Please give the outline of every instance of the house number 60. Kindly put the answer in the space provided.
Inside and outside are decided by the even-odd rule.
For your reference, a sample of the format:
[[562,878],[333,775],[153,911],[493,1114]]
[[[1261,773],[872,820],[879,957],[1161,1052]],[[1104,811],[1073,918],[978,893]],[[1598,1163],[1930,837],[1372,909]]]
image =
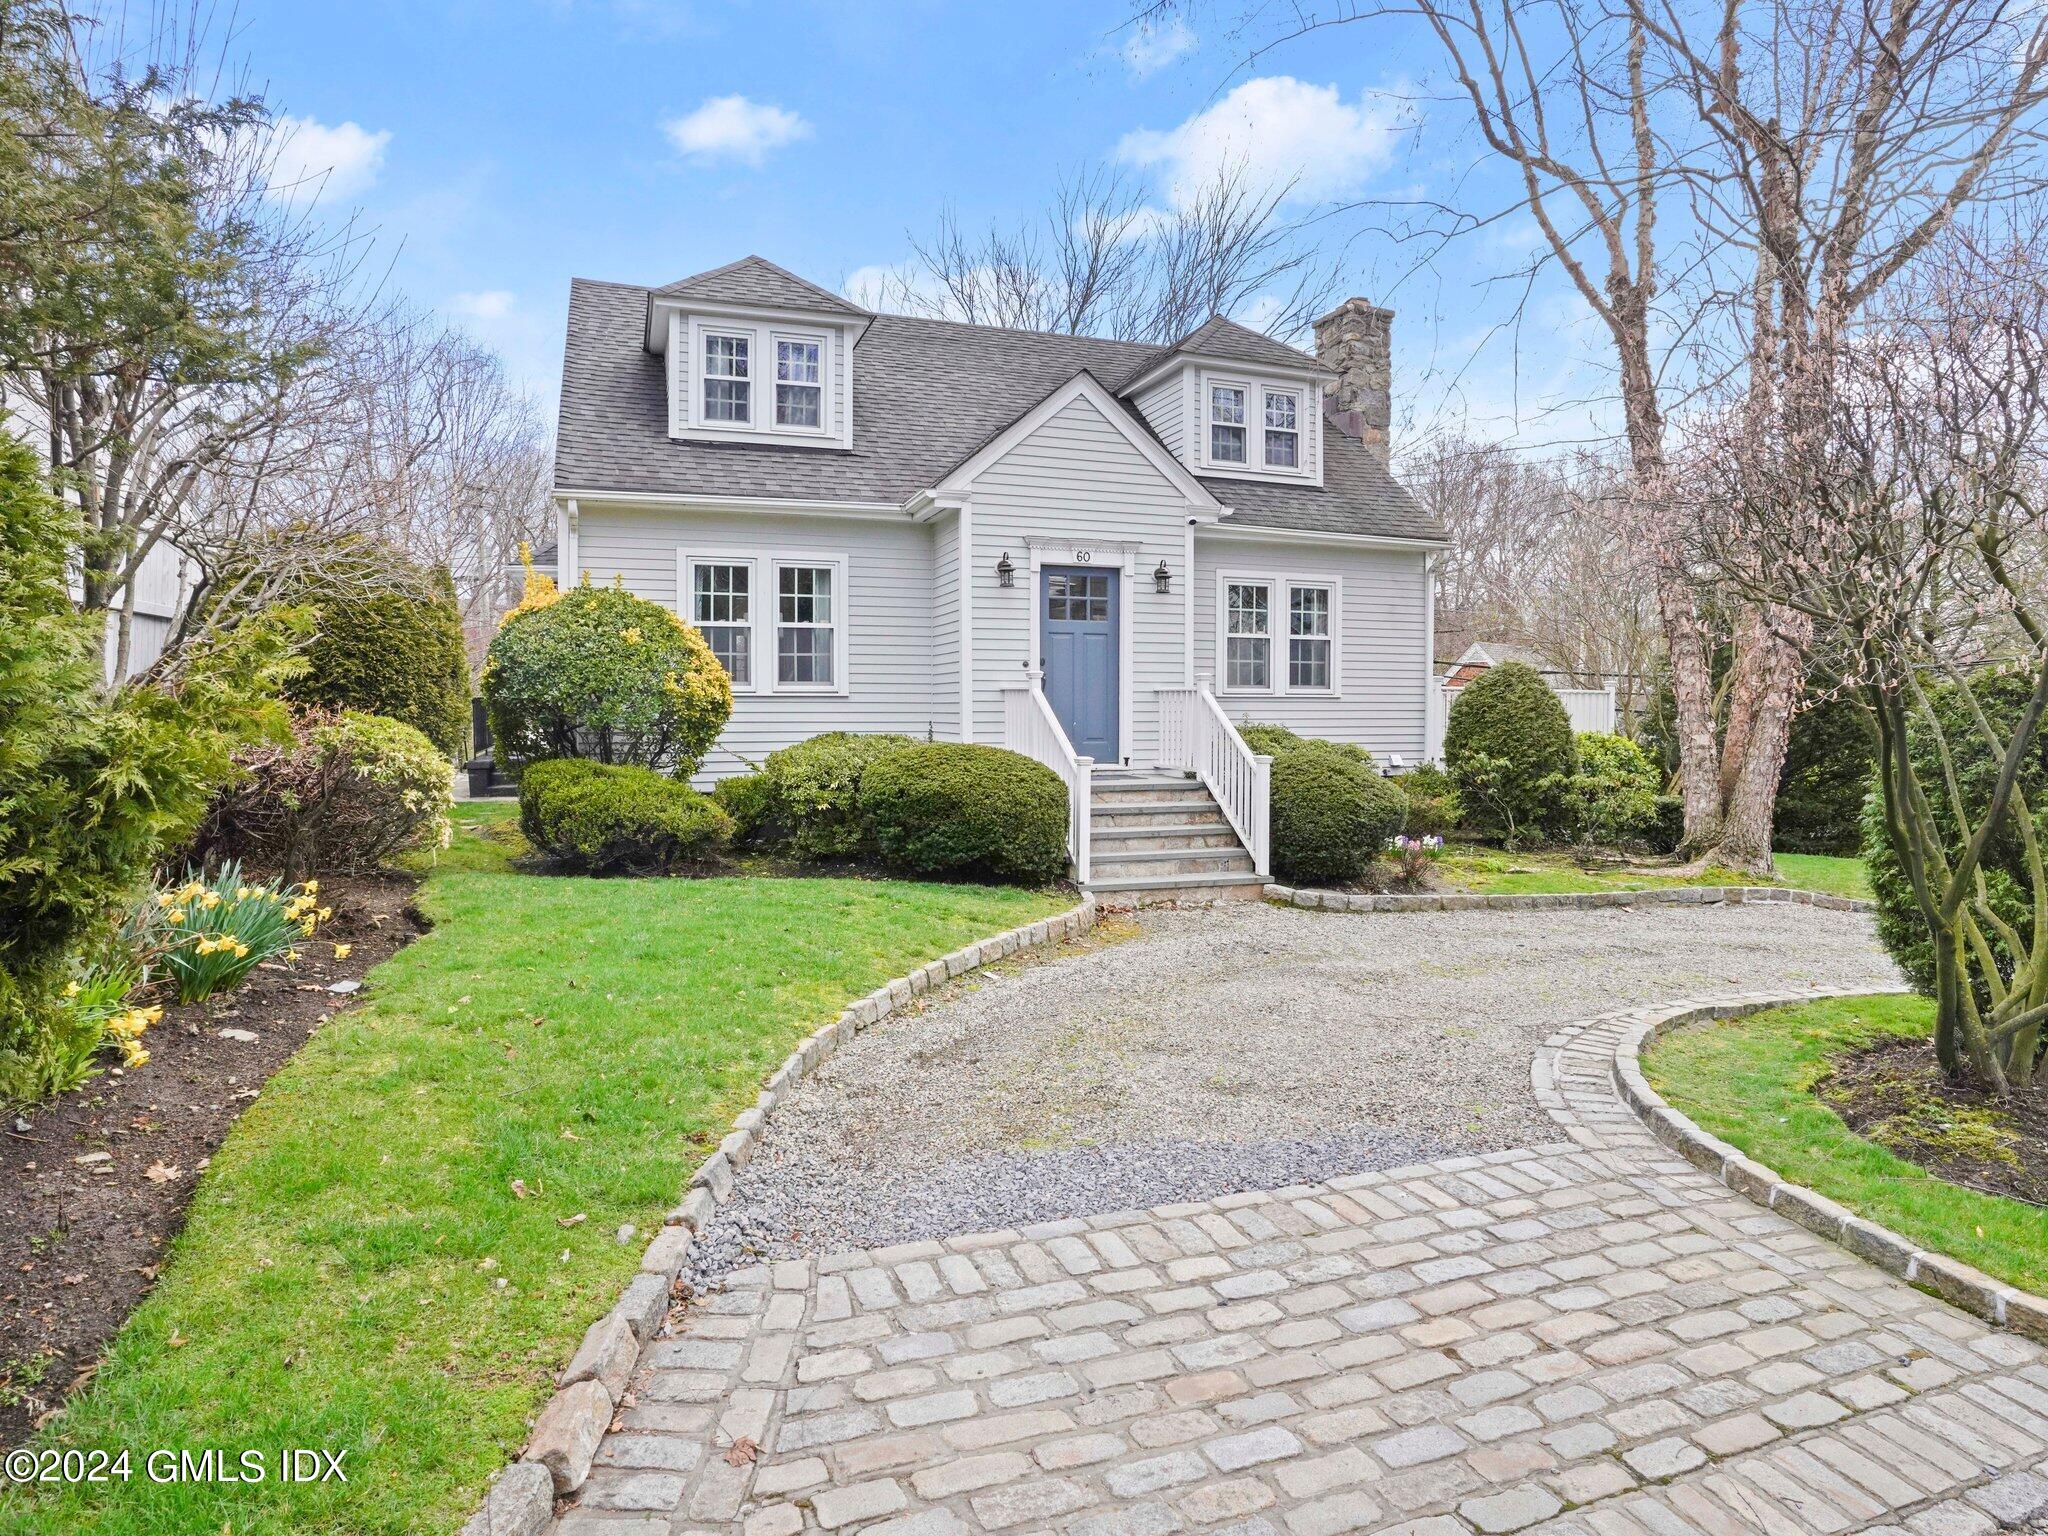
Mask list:
[[1087,564],[1092,562],[1092,550],[1078,549],[1073,552],[1073,561],[1078,564]]

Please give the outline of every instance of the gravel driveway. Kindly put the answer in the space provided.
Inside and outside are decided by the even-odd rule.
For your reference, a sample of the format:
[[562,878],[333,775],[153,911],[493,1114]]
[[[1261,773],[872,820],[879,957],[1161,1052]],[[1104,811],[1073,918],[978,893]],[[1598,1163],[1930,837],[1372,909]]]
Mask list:
[[1896,979],[1865,915],[1779,905],[1423,914],[1330,914],[1246,904],[1111,919],[1090,942],[956,984],[923,1007],[865,1031],[777,1109],[765,1139],[695,1252],[701,1279],[750,1257],[829,1252],[1296,1183],[1455,1154],[1553,1141],[1556,1133],[1529,1095],[1529,1063],[1536,1045],[1561,1024],[1640,1002],[1785,984],[1880,985]]

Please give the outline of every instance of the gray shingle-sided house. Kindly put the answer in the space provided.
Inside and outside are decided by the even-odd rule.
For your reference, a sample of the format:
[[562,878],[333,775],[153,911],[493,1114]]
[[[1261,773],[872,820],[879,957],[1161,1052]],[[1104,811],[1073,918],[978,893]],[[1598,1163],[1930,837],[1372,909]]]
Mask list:
[[701,629],[734,678],[734,714],[702,773],[713,780],[822,730],[896,733],[1006,745],[1048,762],[1070,785],[1075,873],[1106,892],[1255,889],[1266,870],[1266,772],[1234,725],[1272,721],[1414,763],[1429,751],[1432,570],[1444,533],[1387,472],[1389,312],[1353,298],[1316,324],[1317,357],[1217,317],[1169,347],[871,313],[762,259],[754,256],[656,288],[582,280],[572,284],[556,467],[559,579],[620,580]]

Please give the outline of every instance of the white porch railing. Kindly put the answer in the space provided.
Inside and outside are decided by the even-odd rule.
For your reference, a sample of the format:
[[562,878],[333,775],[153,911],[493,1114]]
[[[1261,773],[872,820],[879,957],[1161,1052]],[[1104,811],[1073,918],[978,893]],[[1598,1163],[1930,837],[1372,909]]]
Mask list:
[[1215,698],[1209,678],[1201,678],[1195,687],[1158,689],[1161,708],[1161,765],[1193,771],[1209,790],[1254,861],[1255,872],[1262,877],[1270,875],[1270,757],[1254,753],[1235,729]]
[[1089,854],[1093,759],[1077,756],[1043,692],[1041,671],[1028,668],[1023,682],[1004,686],[1004,746],[1050,767],[1067,786],[1069,802],[1068,850],[1077,882],[1085,884],[1090,878]]

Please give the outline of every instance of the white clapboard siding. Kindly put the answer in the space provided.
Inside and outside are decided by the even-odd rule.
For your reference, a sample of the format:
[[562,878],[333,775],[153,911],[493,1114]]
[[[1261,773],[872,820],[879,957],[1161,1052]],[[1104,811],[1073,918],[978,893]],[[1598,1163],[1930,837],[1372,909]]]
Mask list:
[[932,654],[931,658],[932,714],[936,734],[940,739],[959,740],[960,720],[960,671],[963,655],[960,591],[960,514],[950,511],[942,513],[932,523]]
[[[1075,398],[979,474],[973,485],[972,520],[973,554],[968,573],[972,589],[975,740],[1000,744],[1003,730],[1003,684],[1017,682],[1037,659],[1028,655],[1034,590],[1028,540],[1040,540],[1047,563],[1059,563],[1061,547],[1098,541],[1133,544],[1119,599],[1130,608],[1130,650],[1119,661],[1129,678],[1130,717],[1124,731],[1133,763],[1157,761],[1159,709],[1156,689],[1185,681],[1186,497],[1085,397]],[[1015,586],[1002,589],[994,568],[1006,552],[1016,569]],[[1151,575],[1163,558],[1171,572],[1170,592],[1158,594]]]
[[[744,771],[774,749],[825,731],[900,732],[922,739],[942,734],[933,679],[933,541],[931,528],[907,521],[772,514],[702,514],[669,508],[636,508],[584,503],[579,520],[579,565],[593,583],[611,582],[617,574],[629,590],[669,607],[679,603],[679,556],[682,552],[752,554],[766,560],[780,554],[839,555],[847,560],[847,695],[737,693],[729,725],[703,766],[700,783]],[[773,666],[772,642],[764,631],[757,669]],[[767,566],[763,563],[759,601],[769,601]]]
[[[1428,590],[1424,551],[1211,537],[1198,530],[1196,544],[1195,671],[1215,677],[1217,698],[1232,722],[1278,723],[1307,735],[1357,744],[1382,759],[1397,754],[1409,765],[1423,759],[1426,743],[1428,691],[1437,685],[1425,666]],[[1224,686],[1218,640],[1218,578],[1224,572],[1256,576],[1337,578],[1340,588],[1337,617],[1339,689],[1333,694],[1231,691]],[[1275,586],[1275,672],[1285,659],[1285,594]]]

